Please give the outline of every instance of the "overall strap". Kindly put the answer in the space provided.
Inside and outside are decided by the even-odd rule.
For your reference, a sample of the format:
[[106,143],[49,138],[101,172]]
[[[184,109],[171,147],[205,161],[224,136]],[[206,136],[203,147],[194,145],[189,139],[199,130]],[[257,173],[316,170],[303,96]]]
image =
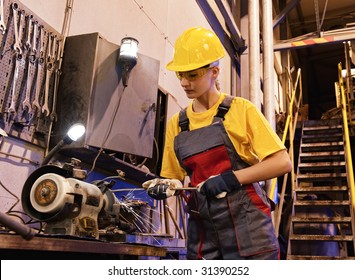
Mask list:
[[232,100],[233,102],[234,97],[232,96],[227,95],[221,103],[218,108],[218,110],[215,116],[214,115],[213,123],[217,122],[215,121],[223,120],[225,115],[228,111],[230,107]]
[[186,109],[187,108],[185,108],[181,110],[179,114],[179,125],[181,129],[181,131],[189,131],[189,120],[187,116]]
[[[220,120],[223,120],[225,115],[228,111],[232,102],[234,98],[235,97],[227,95],[221,103],[218,108],[218,110],[215,116],[214,115],[213,123]],[[189,120],[187,116],[186,109],[186,107],[179,112],[179,126],[181,129],[181,131],[189,131]]]

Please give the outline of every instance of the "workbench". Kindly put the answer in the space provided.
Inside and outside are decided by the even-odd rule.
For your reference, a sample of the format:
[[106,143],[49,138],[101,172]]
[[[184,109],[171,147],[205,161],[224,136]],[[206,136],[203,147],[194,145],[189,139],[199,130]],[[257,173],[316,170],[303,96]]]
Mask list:
[[21,236],[16,234],[5,233],[0,235],[0,253],[1,259],[69,259],[141,259],[152,258],[159,259],[166,256],[166,248],[162,247],[140,244],[136,244],[116,242],[107,242],[94,239],[80,238],[64,236],[51,236],[42,234],[38,234],[30,240],[24,240]]

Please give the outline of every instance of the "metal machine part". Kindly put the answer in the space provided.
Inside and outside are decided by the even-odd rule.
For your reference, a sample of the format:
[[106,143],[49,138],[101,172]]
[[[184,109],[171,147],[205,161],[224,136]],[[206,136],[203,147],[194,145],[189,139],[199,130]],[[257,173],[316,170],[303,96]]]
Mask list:
[[53,165],[47,165],[36,170],[26,181],[22,193],[22,206],[26,213],[35,220],[46,222],[44,232],[47,234],[57,234],[93,238],[99,239],[99,229],[104,231],[106,227],[113,228],[117,228],[121,225],[120,216],[121,203],[109,188],[111,184],[106,182],[97,185],[88,183],[73,177],[75,168],[68,168],[68,164],[61,168]]

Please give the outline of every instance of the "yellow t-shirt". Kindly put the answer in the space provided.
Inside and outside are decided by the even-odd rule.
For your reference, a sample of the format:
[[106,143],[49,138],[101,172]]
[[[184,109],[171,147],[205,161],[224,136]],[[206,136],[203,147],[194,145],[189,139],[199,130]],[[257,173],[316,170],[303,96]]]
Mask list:
[[[246,162],[250,164],[254,164],[274,153],[285,148],[277,134],[274,132],[269,123],[255,105],[249,101],[236,96],[233,100],[223,122],[228,135],[240,157]],[[160,176],[167,178],[172,178],[182,180],[186,177],[186,171],[181,167],[176,157],[174,149],[174,138],[179,134],[180,130],[178,123],[179,113],[177,113],[168,121],[166,130],[165,143],[162,165]],[[211,124],[220,104],[226,95],[223,93],[216,104],[206,111],[197,113],[192,110],[192,101],[187,108],[187,116],[189,120],[189,127],[191,131]]]

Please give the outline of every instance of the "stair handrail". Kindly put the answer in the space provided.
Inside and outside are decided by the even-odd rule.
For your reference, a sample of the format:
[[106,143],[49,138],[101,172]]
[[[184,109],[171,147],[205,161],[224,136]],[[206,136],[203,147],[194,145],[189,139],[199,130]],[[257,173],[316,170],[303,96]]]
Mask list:
[[[290,146],[288,152],[290,156],[292,164],[291,179],[291,188],[293,194],[295,181],[294,162],[294,147],[293,145],[298,116],[299,109],[301,105],[302,99],[302,82],[301,69],[299,68],[297,72],[297,77],[292,89],[291,99],[289,103],[289,110],[286,121],[282,139],[282,143],[285,144],[288,133]],[[286,187],[289,173],[286,173],[283,177],[283,182],[281,190],[281,193],[277,209],[276,210],[276,216],[274,222],[274,226],[277,237],[279,234],[279,230],[282,212]],[[271,184],[269,195],[269,199],[274,199],[276,194],[276,188],[277,178],[273,178]],[[297,99],[297,89],[299,89],[299,95]]]
[[347,105],[345,95],[344,85],[344,81],[342,75],[342,65],[341,61],[338,65],[338,80],[341,97],[341,104],[342,116],[344,131],[343,138],[344,136],[345,155],[347,175],[347,180],[349,185],[351,198],[352,210],[355,215],[355,192],[354,173],[353,169],[351,149],[349,131],[349,120],[347,114]]

